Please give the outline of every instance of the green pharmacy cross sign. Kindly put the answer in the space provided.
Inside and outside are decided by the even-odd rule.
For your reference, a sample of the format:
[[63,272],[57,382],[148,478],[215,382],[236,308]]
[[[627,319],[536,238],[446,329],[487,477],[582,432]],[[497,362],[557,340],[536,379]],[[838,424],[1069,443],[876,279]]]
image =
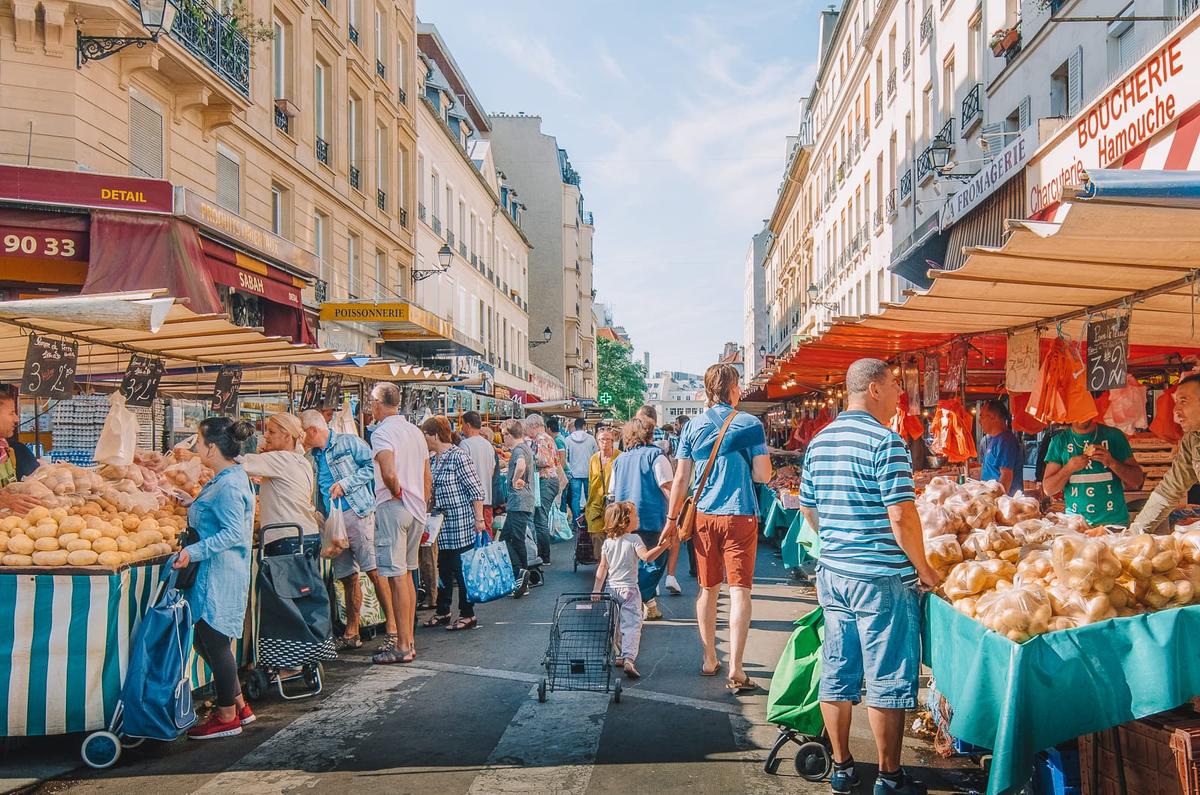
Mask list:
[[601,405],[609,406],[613,404],[613,396],[609,391],[599,393],[598,398],[598,403]]

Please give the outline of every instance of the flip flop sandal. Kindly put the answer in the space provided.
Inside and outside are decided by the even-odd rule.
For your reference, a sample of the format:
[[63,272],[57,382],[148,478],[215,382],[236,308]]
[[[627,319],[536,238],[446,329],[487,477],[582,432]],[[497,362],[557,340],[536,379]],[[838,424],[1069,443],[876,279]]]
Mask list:
[[446,627],[447,631],[456,631],[477,628],[477,617],[463,617],[465,618],[460,618]]
[[441,625],[447,625],[451,623],[451,614],[446,614],[444,615],[435,615],[428,620],[422,623],[424,627],[435,627]]
[[758,689],[758,685],[747,675],[743,680],[739,681],[735,680],[730,680],[725,687],[735,694],[738,693],[753,691]]
[[723,666],[720,660],[712,670],[707,670],[702,667],[699,675],[706,677],[712,677],[717,675],[721,671]]

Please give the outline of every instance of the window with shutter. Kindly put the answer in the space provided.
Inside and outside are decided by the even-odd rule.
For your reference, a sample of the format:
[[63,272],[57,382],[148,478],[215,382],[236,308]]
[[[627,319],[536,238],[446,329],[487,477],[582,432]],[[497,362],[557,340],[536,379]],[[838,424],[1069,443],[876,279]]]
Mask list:
[[1134,26],[1131,24],[1126,31],[1121,34],[1118,38],[1118,51],[1119,69],[1123,72],[1132,65],[1134,58],[1135,39],[1134,32]]
[[1028,96],[1020,101],[1018,112],[1019,112],[1019,129],[1022,131],[1028,128],[1031,122],[1031,98]]
[[129,100],[129,136],[130,152],[129,159],[131,176],[162,179],[164,173],[163,154],[163,115],[156,109],[131,92]]
[[240,165],[237,159],[219,150],[217,154],[216,174],[217,180],[216,199],[218,204],[233,213],[240,214]]
[[1082,59],[1083,51],[1081,45],[1070,57],[1068,63],[1068,116],[1074,116],[1082,108]]

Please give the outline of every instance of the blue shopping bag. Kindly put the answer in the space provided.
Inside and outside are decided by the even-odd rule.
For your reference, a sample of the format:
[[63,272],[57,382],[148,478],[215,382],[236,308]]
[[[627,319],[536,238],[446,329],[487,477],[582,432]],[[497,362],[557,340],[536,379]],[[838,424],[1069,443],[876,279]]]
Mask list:
[[515,591],[517,586],[506,544],[488,540],[484,534],[478,534],[475,548],[462,554],[463,573],[468,597],[472,603],[484,603],[505,597]]
[[571,528],[567,513],[561,508],[557,500],[553,504],[549,512],[549,527],[552,542],[564,542],[573,540],[575,535]]

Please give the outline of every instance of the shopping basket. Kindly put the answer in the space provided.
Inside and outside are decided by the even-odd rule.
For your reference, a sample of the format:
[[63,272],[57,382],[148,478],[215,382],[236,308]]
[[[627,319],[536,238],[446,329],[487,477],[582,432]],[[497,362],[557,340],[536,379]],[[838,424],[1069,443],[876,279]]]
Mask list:
[[796,770],[801,777],[810,781],[819,781],[828,776],[832,768],[832,758],[818,699],[818,691],[821,674],[821,649],[824,637],[824,620],[822,608],[818,607],[795,622],[796,627],[782,653],[773,675],[767,703],[767,720],[779,726],[779,735],[765,761],[764,771],[773,775],[778,769],[780,752],[791,742],[798,744],[795,759]]
[[556,602],[550,641],[543,664],[545,675],[538,688],[538,702],[546,702],[548,691],[563,690],[606,692],[613,691],[615,704],[620,702],[621,682],[613,679],[613,650],[618,610],[617,601],[609,594],[576,593],[561,595]]

